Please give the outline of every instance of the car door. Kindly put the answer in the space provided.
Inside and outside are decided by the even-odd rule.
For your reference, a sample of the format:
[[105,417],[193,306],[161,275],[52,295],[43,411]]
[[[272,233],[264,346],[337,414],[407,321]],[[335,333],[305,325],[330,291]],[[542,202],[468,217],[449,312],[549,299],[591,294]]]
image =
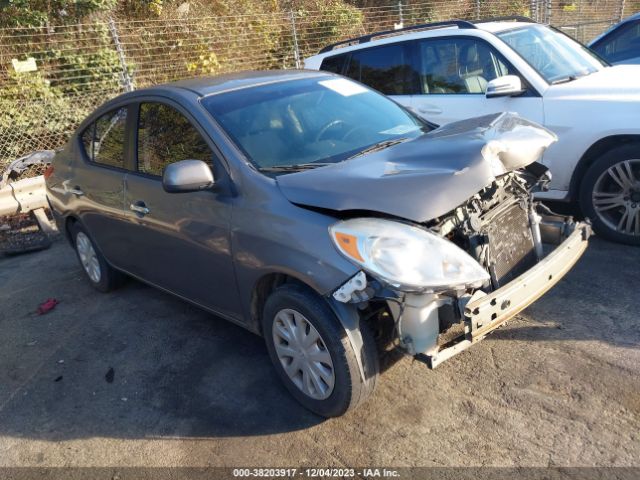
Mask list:
[[[240,310],[230,247],[231,194],[227,185],[222,180],[226,172],[220,156],[200,126],[187,117],[187,112],[176,104],[150,100],[139,104],[136,140],[136,169],[126,177],[125,210],[128,217],[129,235],[128,243],[130,251],[127,271],[149,282],[226,316],[236,317]],[[210,190],[186,193],[166,193],[162,186],[162,175],[165,165],[187,159],[203,160],[212,167],[217,186]]]
[[[411,108],[417,113],[432,122],[440,125],[476,116],[505,111],[515,112],[526,118],[540,123],[544,121],[542,99],[492,45],[480,38],[456,36],[424,39],[413,42],[418,73],[420,94],[412,97]],[[487,82],[504,75],[519,75],[526,89],[522,95],[514,97],[509,96],[489,98],[485,96]]]
[[108,261],[116,267],[120,267],[126,254],[122,226],[125,221],[124,208],[124,180],[130,160],[129,153],[130,140],[127,126],[130,121],[130,109],[126,106],[121,106],[101,115],[87,126],[79,135],[79,161],[73,164],[70,179],[65,183],[66,193],[73,197],[70,206],[78,215],[82,223]]

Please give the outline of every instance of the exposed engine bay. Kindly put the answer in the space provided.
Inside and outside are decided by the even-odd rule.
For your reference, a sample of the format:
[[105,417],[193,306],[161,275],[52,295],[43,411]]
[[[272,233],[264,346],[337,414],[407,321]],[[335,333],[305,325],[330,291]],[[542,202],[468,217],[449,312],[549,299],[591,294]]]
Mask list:
[[542,257],[542,250],[538,210],[540,204],[534,201],[532,194],[544,188],[547,178],[547,169],[539,164],[534,164],[521,171],[511,172],[502,176],[445,217],[429,222],[426,226],[454,243],[470,254],[490,273],[492,289],[499,288],[534,265]]
[[[344,219],[329,229],[340,252],[363,269],[331,293],[334,300],[356,306],[359,317],[376,329],[387,324],[389,343],[434,367],[477,342],[538,299],[567,273],[586,249],[591,231],[589,224],[555,214],[534,198],[535,193],[545,190],[551,179],[548,169],[539,162],[545,150],[558,138],[546,129],[507,112],[453,123],[436,129],[417,140],[339,165],[333,173],[329,168],[285,177],[279,185],[290,200],[303,205],[321,207],[343,212],[369,210],[389,217]],[[313,194],[312,183],[330,180],[336,192],[321,202]],[[369,182],[375,179],[376,195],[372,195]],[[470,149],[461,158],[459,152],[464,144]],[[447,150],[455,144],[457,153]]]
[[[565,272],[581,255],[590,231],[588,224],[576,224],[572,218],[555,215],[545,206],[534,200],[533,194],[545,188],[550,179],[546,167],[538,163],[533,163],[524,168],[503,174],[450,213],[426,223],[424,227],[455,244],[470,255],[488,272],[490,279],[478,288],[461,288],[441,291],[401,292],[384,285],[361,272],[334,294],[334,298],[358,304],[364,315],[381,324],[393,325],[389,340],[398,347],[433,367],[470,346],[523,309],[559,280],[558,272]],[[554,259],[545,260],[543,244],[558,244],[567,241],[569,236],[574,236],[572,258],[560,258],[555,265],[544,265]],[[510,291],[508,295],[501,295],[505,289]],[[493,310],[488,312],[483,303]]]

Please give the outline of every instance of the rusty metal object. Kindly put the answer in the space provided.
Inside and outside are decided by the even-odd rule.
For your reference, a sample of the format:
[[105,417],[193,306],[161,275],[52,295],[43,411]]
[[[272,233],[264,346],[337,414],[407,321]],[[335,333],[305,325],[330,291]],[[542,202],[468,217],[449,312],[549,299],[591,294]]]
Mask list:
[[0,217],[0,253],[8,255],[12,255],[45,249],[51,245],[51,237],[41,229],[38,222],[33,216],[33,212],[29,212],[8,216]]
[[43,175],[38,177],[28,178],[10,183],[3,188],[0,188],[0,215],[6,216],[21,213],[27,213],[35,209],[48,207],[46,196],[46,189]]
[[10,163],[4,171],[0,175],[0,189],[10,184],[27,178],[31,178],[43,175],[50,164],[55,154],[54,150],[42,150],[22,157]]
[[0,178],[0,253],[9,254],[15,254],[44,249],[50,246],[52,237],[57,231],[47,212],[48,206],[44,178],[42,174],[49,165],[54,152],[49,151],[35,153],[12,162]]

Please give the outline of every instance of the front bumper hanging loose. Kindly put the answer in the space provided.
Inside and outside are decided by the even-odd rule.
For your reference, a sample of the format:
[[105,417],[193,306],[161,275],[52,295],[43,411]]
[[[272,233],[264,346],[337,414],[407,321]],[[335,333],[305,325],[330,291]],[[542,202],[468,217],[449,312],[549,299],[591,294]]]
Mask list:
[[464,336],[460,341],[431,355],[420,354],[415,355],[433,368],[481,340],[488,334],[502,325],[534,302],[561,280],[579,259],[587,248],[591,228],[589,224],[582,222],[575,225],[574,231],[548,255],[529,270],[502,287],[488,294],[473,296],[464,308]]

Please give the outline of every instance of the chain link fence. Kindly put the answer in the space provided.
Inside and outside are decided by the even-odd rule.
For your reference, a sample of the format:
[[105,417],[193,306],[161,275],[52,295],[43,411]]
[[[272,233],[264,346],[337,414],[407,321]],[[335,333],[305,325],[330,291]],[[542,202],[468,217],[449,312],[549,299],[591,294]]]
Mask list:
[[179,8],[170,18],[139,20],[98,17],[73,25],[0,29],[0,171],[8,162],[36,150],[55,149],[62,146],[81,120],[101,103],[126,90],[198,75],[211,75],[247,69],[295,68],[301,65],[304,58],[317,52],[327,44],[353,36],[420,23],[458,18],[475,19],[506,15],[526,15],[538,21],[555,25],[581,41],[586,41],[626,15],[624,0],[454,0],[414,1],[405,0],[374,7],[358,8],[345,4],[314,11],[299,9],[279,13],[217,16],[197,16]]

